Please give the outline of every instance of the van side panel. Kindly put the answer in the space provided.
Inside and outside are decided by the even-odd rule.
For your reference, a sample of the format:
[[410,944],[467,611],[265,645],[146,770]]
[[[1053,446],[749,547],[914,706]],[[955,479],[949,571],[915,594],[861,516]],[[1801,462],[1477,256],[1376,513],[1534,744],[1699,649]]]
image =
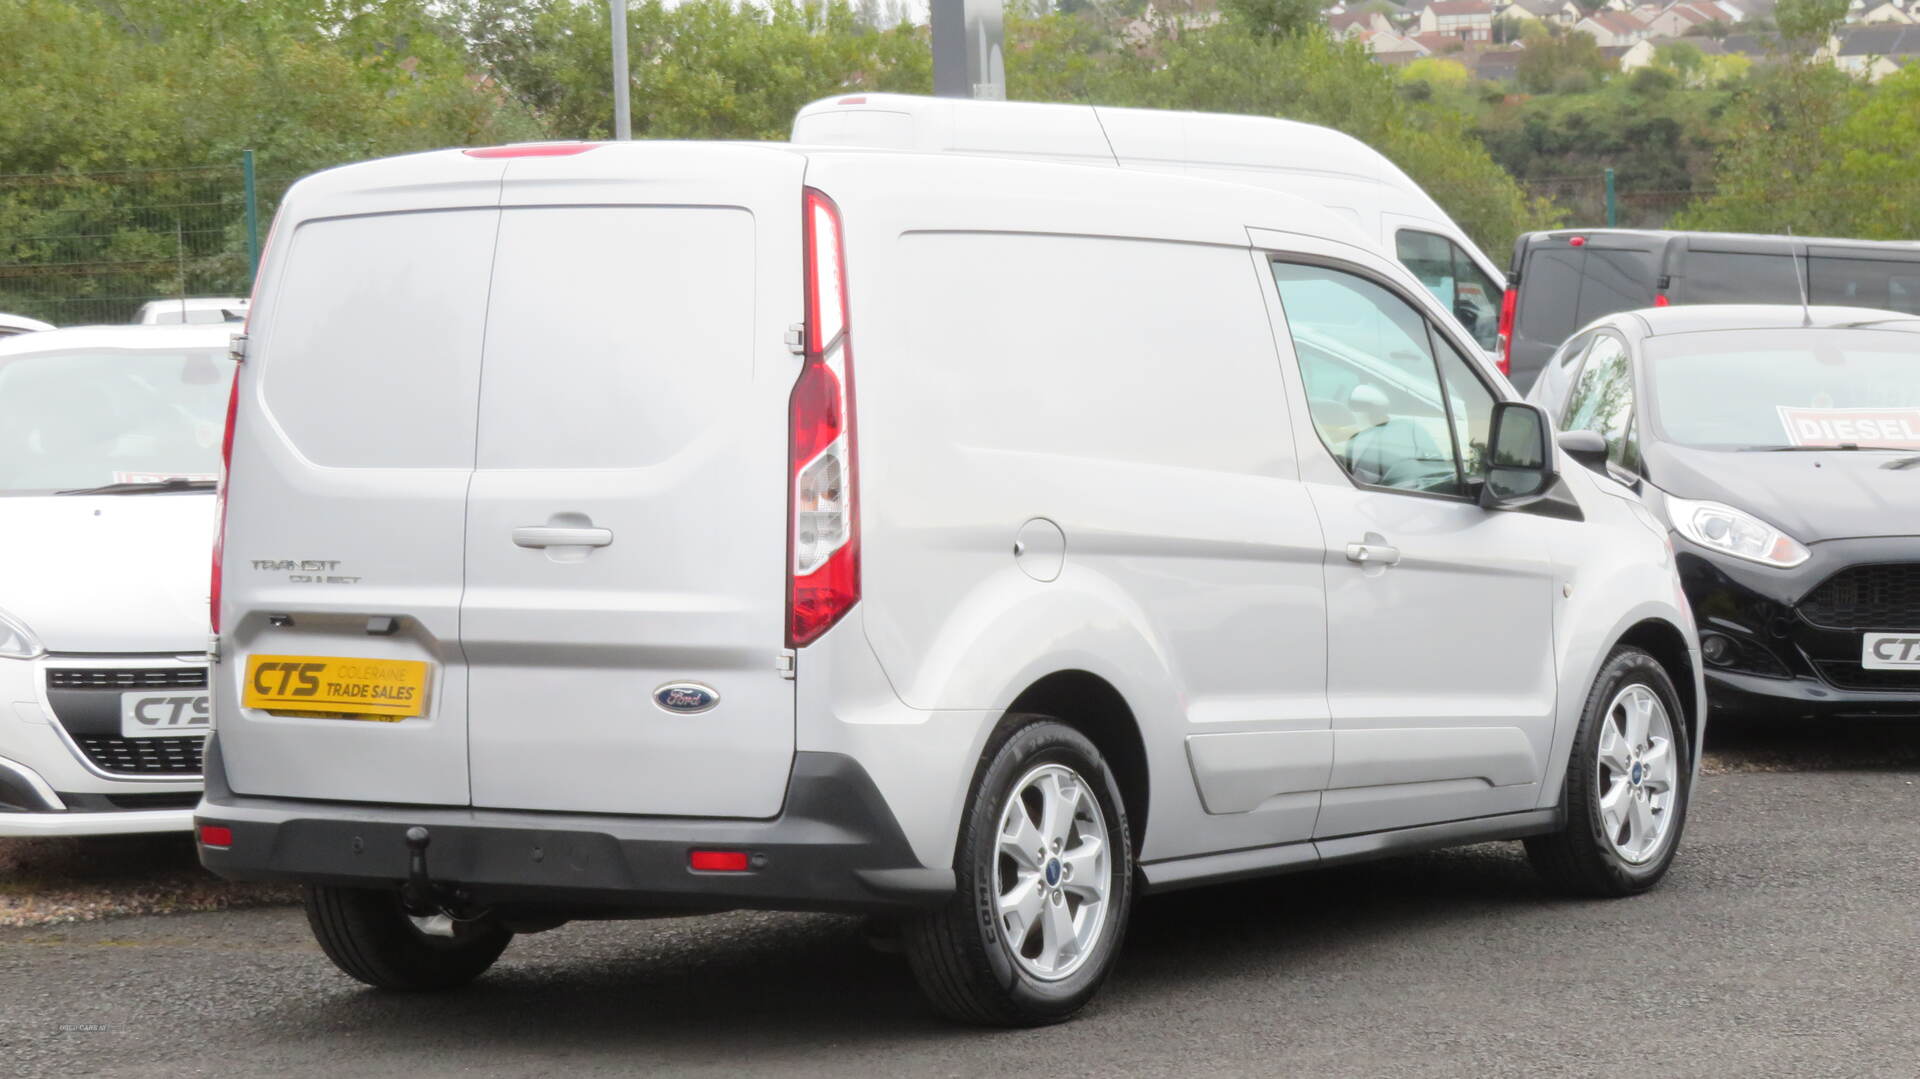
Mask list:
[[[215,714],[230,785],[240,794],[464,805],[468,798],[465,664],[458,640],[462,545],[487,288],[499,211],[490,207],[365,214],[301,221],[298,191],[283,213],[299,224],[280,236],[253,321],[250,355],[241,367],[224,561],[224,657],[215,680]],[[239,707],[247,656],[254,654],[421,660],[431,664],[426,715],[390,722],[277,714]],[[397,616],[393,633],[371,633],[370,619]]]
[[[1311,507],[1297,483],[1286,402],[1263,301],[1243,247],[1105,237],[962,230],[918,231],[880,202],[835,190],[851,229],[871,229],[884,265],[857,242],[849,256],[859,372],[863,514],[863,626],[893,688],[910,709],[1001,711],[1031,682],[1059,670],[1083,669],[1113,683],[1135,712],[1150,761],[1154,823],[1144,857],[1305,839],[1319,807],[1316,789],[1209,816],[1199,800],[1184,744],[1188,734],[1327,729],[1321,539]],[[1064,561],[1039,567],[1015,541],[1038,518],[1064,534]],[[969,773],[926,795],[957,805]],[[975,207],[946,207],[945,219],[975,217]]]

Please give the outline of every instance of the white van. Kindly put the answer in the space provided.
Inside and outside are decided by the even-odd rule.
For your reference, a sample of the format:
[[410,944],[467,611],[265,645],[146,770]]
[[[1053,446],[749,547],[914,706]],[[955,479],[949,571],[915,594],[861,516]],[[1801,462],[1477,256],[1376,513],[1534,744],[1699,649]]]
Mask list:
[[200,794],[201,750],[211,722],[207,684],[205,583],[223,424],[232,386],[228,328],[201,326],[55,328],[0,340],[0,837],[68,836],[189,831]]
[[377,987],[442,988],[478,977],[517,933],[580,918],[741,907],[866,911],[900,919],[911,966],[943,1013],[1006,1025],[1057,1021],[1087,1002],[1113,963],[1134,894],[1454,844],[1522,837],[1554,882],[1593,895],[1648,888],[1674,857],[1701,735],[1700,662],[1663,528],[1619,485],[1561,466],[1538,409],[1512,399],[1427,290],[1342,221],[1300,200],[1242,185],[980,158],[715,144],[615,143],[453,150],[350,166],[302,180],[283,203],[240,368],[217,595],[216,729],[198,823],[203,862],[223,877],[304,881],[313,932],[341,969]]
[[803,107],[797,115],[790,135],[795,145],[850,146],[1030,159],[1181,175],[1254,185],[1298,196],[1347,221],[1410,269],[1453,315],[1472,340],[1496,364],[1505,365],[1497,341],[1506,281],[1497,267],[1422,188],[1382,154],[1356,138],[1330,128],[1278,118],[1085,105],[1024,103],[888,94],[856,94],[823,99]]

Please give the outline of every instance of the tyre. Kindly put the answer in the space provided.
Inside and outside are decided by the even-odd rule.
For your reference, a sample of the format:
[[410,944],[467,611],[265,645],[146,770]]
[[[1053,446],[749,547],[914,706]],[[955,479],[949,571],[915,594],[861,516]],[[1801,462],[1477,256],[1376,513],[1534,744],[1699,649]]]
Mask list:
[[485,972],[501,954],[514,934],[490,921],[453,922],[453,937],[430,935],[420,930],[402,907],[398,891],[316,886],[305,887],[304,900],[311,931],[329,959],[343,972],[375,988],[404,991],[444,990],[467,984]]
[[1129,916],[1133,877],[1131,835],[1117,784],[1097,748],[1078,731],[1043,716],[1011,717],[982,759],[961,824],[955,859],[956,893],[944,908],[909,919],[902,927],[902,945],[922,989],[938,1012],[956,1020],[999,1026],[1036,1026],[1067,1020],[1093,997],[1113,966]]
[[1566,821],[1561,831],[1525,840],[1531,862],[1553,887],[1571,895],[1615,897],[1639,893],[1655,885],[1671,866],[1683,830],[1692,774],[1685,716],[1675,689],[1664,668],[1649,653],[1623,645],[1605,663],[1588,698],[1570,755],[1565,784]]

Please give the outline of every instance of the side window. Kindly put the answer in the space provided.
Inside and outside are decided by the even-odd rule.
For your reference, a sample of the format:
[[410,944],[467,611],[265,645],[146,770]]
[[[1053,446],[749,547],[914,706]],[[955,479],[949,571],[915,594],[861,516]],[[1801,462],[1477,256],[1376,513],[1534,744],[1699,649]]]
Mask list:
[[1503,292],[1456,243],[1438,234],[1402,229],[1396,236],[1397,257],[1455,316],[1484,350],[1496,348],[1499,316]]
[[1273,269],[1316,431],[1341,466],[1360,484],[1455,496],[1464,493],[1446,401],[1435,366],[1425,319],[1409,304],[1371,280],[1330,268],[1274,262]]
[[1563,430],[1590,430],[1601,434],[1608,444],[1610,461],[1630,473],[1638,468],[1637,434],[1633,431],[1634,393],[1630,358],[1624,343],[1610,334],[1597,337],[1570,397],[1561,425]]
[[1470,484],[1483,476],[1495,396],[1474,372],[1473,365],[1437,331],[1433,335],[1465,479]]

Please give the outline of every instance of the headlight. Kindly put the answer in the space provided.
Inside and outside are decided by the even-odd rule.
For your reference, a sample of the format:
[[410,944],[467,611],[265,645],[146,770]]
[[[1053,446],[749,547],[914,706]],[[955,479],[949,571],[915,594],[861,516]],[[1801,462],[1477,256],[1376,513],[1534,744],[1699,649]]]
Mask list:
[[1771,525],[1747,513],[1717,502],[1684,500],[1668,496],[1664,500],[1667,515],[1676,531],[1698,545],[1752,561],[1781,568],[1791,568],[1803,563],[1811,556],[1807,548]]
[[0,611],[0,657],[23,659],[33,659],[44,653],[44,649],[40,641],[22,621],[4,611]]

